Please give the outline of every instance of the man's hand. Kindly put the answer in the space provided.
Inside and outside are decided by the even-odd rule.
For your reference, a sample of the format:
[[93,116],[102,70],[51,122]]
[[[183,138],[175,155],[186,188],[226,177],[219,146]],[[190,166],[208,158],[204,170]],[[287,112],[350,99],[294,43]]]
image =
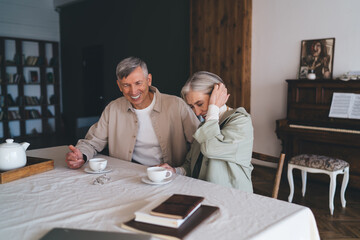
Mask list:
[[219,107],[219,108],[223,106],[227,101],[230,95],[231,94],[227,94],[227,89],[224,84],[220,83],[221,84],[215,84],[212,92],[210,97],[209,104],[213,104]]
[[72,145],[70,145],[69,148],[71,152],[68,152],[66,155],[66,160],[65,160],[69,168],[74,169],[76,169],[82,167],[82,164],[83,166],[85,162],[83,158],[83,155],[80,150],[75,147]]

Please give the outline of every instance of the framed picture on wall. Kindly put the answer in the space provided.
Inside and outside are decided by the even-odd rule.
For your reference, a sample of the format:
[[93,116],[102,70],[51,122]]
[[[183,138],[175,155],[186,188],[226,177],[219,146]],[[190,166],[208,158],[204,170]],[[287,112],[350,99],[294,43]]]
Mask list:
[[302,40],[301,44],[300,65],[299,74],[299,78],[307,78],[307,73],[315,73],[316,79],[332,79],[333,71],[334,48],[335,44],[335,38],[325,38],[327,39]]

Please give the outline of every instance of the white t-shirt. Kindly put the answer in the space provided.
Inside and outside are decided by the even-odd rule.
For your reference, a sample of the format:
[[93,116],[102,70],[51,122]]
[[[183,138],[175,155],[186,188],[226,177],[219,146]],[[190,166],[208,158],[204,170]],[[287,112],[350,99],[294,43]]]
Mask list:
[[143,109],[134,109],[138,119],[139,127],[137,137],[133,154],[132,159],[144,165],[149,166],[160,164],[163,162],[163,158],[161,148],[153,127],[150,116],[154,106],[156,98],[154,93],[154,96],[152,102],[147,108]]

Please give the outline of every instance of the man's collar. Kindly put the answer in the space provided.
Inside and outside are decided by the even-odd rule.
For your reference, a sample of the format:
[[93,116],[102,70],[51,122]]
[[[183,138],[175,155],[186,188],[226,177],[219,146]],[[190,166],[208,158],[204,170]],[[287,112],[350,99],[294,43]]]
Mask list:
[[162,103],[161,99],[161,95],[159,91],[156,87],[150,86],[149,91],[153,92],[156,96],[155,103],[153,110],[159,112],[161,111],[161,103]]

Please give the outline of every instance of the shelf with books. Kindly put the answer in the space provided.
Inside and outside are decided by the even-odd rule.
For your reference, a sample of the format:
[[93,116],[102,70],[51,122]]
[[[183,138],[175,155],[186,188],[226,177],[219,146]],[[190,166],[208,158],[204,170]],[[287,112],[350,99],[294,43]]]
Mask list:
[[57,42],[40,40],[5,37],[0,37],[0,106],[1,110],[0,121],[0,143],[7,138],[25,138],[33,136],[34,128],[36,132],[35,136],[52,134],[60,131],[61,126],[60,121],[60,102],[59,65],[58,61],[59,53],[59,45]]
[[40,106],[41,104],[40,98],[36,96],[22,96],[24,97],[19,97],[17,100],[17,102],[20,106],[20,104],[24,104],[26,106]]

